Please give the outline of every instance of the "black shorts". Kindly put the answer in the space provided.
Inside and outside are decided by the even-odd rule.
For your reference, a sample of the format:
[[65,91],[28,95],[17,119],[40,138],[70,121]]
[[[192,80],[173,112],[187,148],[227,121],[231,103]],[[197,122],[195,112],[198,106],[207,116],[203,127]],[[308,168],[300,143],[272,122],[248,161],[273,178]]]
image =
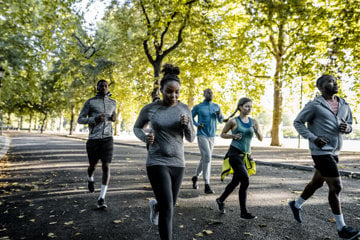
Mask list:
[[338,157],[337,156],[329,155],[312,155],[313,160],[315,164],[315,166],[314,167],[320,172],[323,177],[338,177],[340,176],[337,165],[338,161]]
[[86,148],[88,156],[89,162],[91,164],[97,164],[100,159],[104,163],[111,163],[113,155],[113,139],[114,138],[110,137],[109,138],[101,139],[89,139],[86,144]]

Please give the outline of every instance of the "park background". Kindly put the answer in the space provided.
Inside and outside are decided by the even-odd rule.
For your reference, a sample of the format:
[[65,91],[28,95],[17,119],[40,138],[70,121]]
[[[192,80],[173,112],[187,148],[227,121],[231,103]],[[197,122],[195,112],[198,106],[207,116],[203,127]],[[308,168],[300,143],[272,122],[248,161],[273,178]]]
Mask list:
[[44,0],[8,0],[0,3],[0,65],[3,70],[0,87],[0,118],[2,128],[67,133],[86,133],[86,126],[77,125],[76,119],[85,101],[96,93],[96,83],[101,77],[109,81],[112,96],[118,103],[118,120],[115,125],[115,135],[131,137],[132,126],[141,108],[159,95],[158,87],[161,66],[165,63],[172,63],[180,67],[182,85],[181,100],[191,107],[203,100],[203,89],[210,88],[214,90],[214,101],[220,105],[225,117],[233,112],[240,97],[247,96],[254,100],[253,117],[257,118],[267,139],[264,143],[274,146],[282,146],[288,139],[299,146],[298,136],[292,125],[293,119],[303,106],[317,95],[315,80],[322,74],[334,74],[339,80],[340,90],[339,95],[348,99],[354,114],[354,131],[346,137],[353,140],[360,138],[360,128],[358,123],[360,94],[359,72],[360,54],[359,49],[360,1],[328,0],[256,0],[248,1],[226,0],[116,0],[112,1]]

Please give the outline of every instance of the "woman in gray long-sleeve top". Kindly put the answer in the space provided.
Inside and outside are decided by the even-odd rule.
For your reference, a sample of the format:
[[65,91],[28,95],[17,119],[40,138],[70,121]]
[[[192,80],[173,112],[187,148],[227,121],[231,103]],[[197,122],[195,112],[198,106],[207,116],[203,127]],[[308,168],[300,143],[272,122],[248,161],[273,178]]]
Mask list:
[[[150,219],[152,223],[158,226],[161,239],[172,240],[172,225],[173,211],[178,195],[184,174],[185,166],[183,138],[190,142],[194,141],[195,135],[194,128],[189,107],[178,100],[181,88],[178,76],[180,72],[179,68],[167,63],[163,69],[164,75],[160,84],[160,89],[163,99],[147,105],[142,109],[134,126],[134,134],[148,145],[148,153],[146,163],[148,177],[153,189],[156,199],[151,199],[149,203],[150,209]],[[143,129],[150,123],[151,128],[151,132],[147,135]]]

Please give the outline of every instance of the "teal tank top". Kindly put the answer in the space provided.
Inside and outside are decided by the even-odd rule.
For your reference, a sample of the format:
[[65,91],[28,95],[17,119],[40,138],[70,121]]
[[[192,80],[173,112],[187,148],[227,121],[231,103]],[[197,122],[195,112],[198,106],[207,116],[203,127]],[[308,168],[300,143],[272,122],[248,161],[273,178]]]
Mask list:
[[250,153],[251,151],[251,141],[254,134],[253,123],[252,119],[249,116],[249,122],[247,123],[243,123],[240,118],[241,117],[236,117],[235,119],[237,124],[237,128],[231,131],[233,133],[231,134],[236,134],[241,133],[243,137],[239,140],[232,139],[231,146],[235,147],[236,148],[245,153]]

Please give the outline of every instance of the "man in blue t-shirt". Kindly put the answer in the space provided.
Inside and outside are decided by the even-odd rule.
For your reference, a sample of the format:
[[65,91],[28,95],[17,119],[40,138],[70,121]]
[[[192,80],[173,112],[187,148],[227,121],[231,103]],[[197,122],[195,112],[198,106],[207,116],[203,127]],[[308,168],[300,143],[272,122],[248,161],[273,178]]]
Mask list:
[[[203,178],[205,182],[205,193],[208,194],[215,193],[210,187],[211,161],[211,157],[213,149],[214,143],[215,131],[216,133],[217,121],[222,124],[223,118],[220,107],[216,104],[212,102],[213,96],[213,91],[210,89],[206,89],[204,92],[204,96],[205,98],[203,102],[199,104],[194,106],[192,110],[192,115],[194,124],[197,128],[197,135],[198,145],[200,150],[201,156],[200,162],[192,179],[194,189],[198,189],[197,181],[199,177],[203,174]],[[197,121],[194,119],[197,115]]]

